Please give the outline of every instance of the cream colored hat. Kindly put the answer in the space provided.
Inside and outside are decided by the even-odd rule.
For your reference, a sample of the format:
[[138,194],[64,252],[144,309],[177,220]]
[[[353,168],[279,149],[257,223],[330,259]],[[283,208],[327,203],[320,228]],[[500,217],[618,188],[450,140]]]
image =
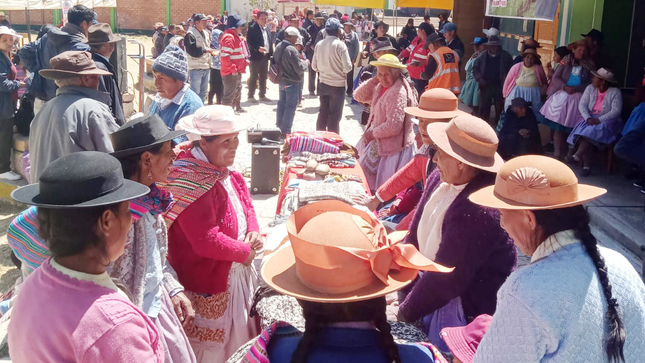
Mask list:
[[212,136],[230,134],[242,131],[247,129],[248,125],[241,124],[237,119],[232,107],[223,105],[212,105],[200,107],[193,115],[186,116],[180,119],[175,128],[177,130],[183,130],[188,132],[187,138],[191,141],[200,140],[202,136]]
[[491,172],[497,172],[504,163],[500,155],[496,152],[499,141],[495,132],[491,126],[485,121],[481,119],[467,114],[463,114],[454,118],[448,123],[432,123],[427,126],[427,133],[436,146],[449,155],[466,164],[479,169]]
[[484,188],[471,194],[469,198],[473,203],[497,209],[528,210],[539,210],[564,208],[576,206],[600,197],[606,193],[606,189],[584,184],[579,184],[575,173],[565,164],[553,158],[535,155],[525,155],[510,160],[503,165],[497,174],[495,185]]

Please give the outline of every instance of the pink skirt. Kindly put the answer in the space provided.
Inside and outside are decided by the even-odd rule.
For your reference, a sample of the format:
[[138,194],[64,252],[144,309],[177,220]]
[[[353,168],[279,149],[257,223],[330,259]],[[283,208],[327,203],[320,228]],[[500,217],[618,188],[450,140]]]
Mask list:
[[580,93],[569,94],[562,90],[550,96],[546,101],[540,110],[540,112],[546,119],[561,125],[567,128],[574,128],[577,124],[581,116],[578,107],[582,94]]

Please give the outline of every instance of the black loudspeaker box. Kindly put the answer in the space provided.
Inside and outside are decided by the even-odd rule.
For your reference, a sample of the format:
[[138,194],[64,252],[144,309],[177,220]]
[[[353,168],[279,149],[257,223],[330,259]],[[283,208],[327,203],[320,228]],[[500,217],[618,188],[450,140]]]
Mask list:
[[280,186],[279,183],[280,157],[280,145],[272,145],[252,144],[252,149],[251,194],[278,194]]

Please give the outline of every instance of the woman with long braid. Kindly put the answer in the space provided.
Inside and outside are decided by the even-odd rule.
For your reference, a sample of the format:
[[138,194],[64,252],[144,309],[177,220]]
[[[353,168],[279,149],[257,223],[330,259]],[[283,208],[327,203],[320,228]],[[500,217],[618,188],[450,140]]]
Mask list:
[[579,184],[574,172],[564,164],[555,159],[542,156],[528,155],[509,160],[499,171],[494,185],[480,190],[470,195],[471,202],[501,210],[501,224],[520,250],[532,258],[529,265],[513,273],[499,290],[497,306],[492,323],[477,350],[474,363],[491,362],[641,362],[645,362],[645,285],[631,264],[619,253],[599,246],[589,227],[589,216],[582,204],[606,194],[606,190],[589,185]]
[[452,269],[437,264],[426,258],[412,245],[398,243],[406,234],[399,232],[389,235],[373,214],[360,211],[343,202],[329,200],[310,204],[299,209],[286,221],[291,245],[280,250],[267,259],[262,268],[262,277],[269,286],[283,294],[295,297],[302,307],[305,324],[304,334],[286,323],[275,323],[265,330],[246,354],[242,362],[307,363],[333,362],[338,363],[448,363],[432,344],[395,344],[386,315],[386,295],[410,284],[421,270],[437,273],[450,273]]

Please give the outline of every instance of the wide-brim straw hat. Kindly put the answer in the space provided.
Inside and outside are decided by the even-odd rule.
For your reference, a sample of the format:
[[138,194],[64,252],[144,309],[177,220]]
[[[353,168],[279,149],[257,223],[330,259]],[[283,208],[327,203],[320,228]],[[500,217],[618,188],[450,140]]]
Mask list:
[[514,210],[541,210],[567,208],[580,205],[606,194],[606,189],[584,184],[579,184],[575,173],[565,164],[553,158],[535,155],[526,155],[509,160],[499,171],[496,178],[495,185],[484,188],[471,194],[469,198],[473,203],[492,208]]
[[326,303],[340,303],[367,300],[382,296],[398,290],[410,284],[417,276],[419,270],[441,273],[450,273],[453,269],[435,263],[425,257],[412,245],[399,243],[406,235],[407,231],[395,232],[387,236],[384,226],[373,215],[359,210],[341,201],[326,200],[307,205],[294,212],[287,221],[287,229],[291,245],[284,248],[269,257],[262,267],[261,276],[268,285],[280,293],[303,300]]
[[84,51],[66,51],[50,59],[49,61],[51,69],[43,69],[38,72],[44,78],[53,80],[70,78],[85,75],[112,75],[112,73],[98,68],[92,58],[91,53]]
[[463,114],[456,117],[447,123],[432,123],[427,126],[427,132],[430,138],[438,148],[452,157],[468,165],[486,171],[497,172],[505,162],[497,152],[499,141],[494,129],[485,121],[481,119],[467,114]]
[[236,133],[248,129],[249,125],[240,122],[233,111],[232,107],[224,105],[210,105],[200,107],[194,114],[181,118],[174,129],[179,130],[183,130],[188,132],[188,139],[192,141],[201,139],[201,136],[216,136]]
[[375,66],[377,67],[382,66],[393,68],[403,69],[407,69],[407,66],[401,63],[399,59],[395,55],[389,54],[384,54],[377,60],[370,62],[370,65]]
[[417,117],[433,119],[443,119],[452,118],[457,116],[467,114],[458,109],[459,101],[456,95],[452,92],[443,88],[434,88],[426,91],[422,94],[419,100],[419,105],[416,107],[405,107],[404,110],[407,114]]
[[591,73],[595,76],[600,78],[610,83],[617,83],[615,76],[613,72],[605,68],[601,68],[596,71],[591,70]]

